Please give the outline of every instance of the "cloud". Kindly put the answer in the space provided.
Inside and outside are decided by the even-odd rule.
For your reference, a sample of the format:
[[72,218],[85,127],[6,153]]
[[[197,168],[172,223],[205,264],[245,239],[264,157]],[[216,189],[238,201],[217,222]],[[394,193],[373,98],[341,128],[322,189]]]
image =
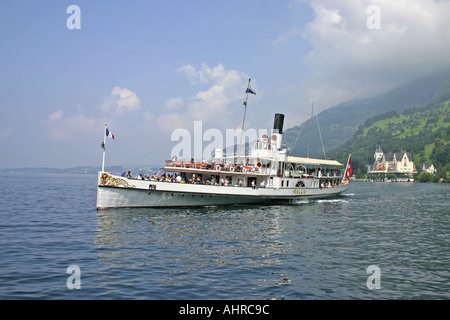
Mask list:
[[[214,67],[210,67],[204,62],[199,69],[189,64],[185,65],[177,70],[181,74],[185,76],[192,85],[207,88],[198,91],[194,95],[187,98],[171,98],[167,100],[164,108],[165,112],[158,117],[158,123],[161,128],[171,131],[177,128],[184,128],[191,127],[195,120],[209,121],[215,119],[232,108],[241,107],[248,78],[245,73],[235,70],[228,70],[220,63]],[[217,124],[224,123],[222,118]]]
[[198,83],[200,79],[199,78],[199,74],[197,70],[191,65],[187,64],[177,70],[179,72],[184,74],[189,81],[193,84]]
[[293,38],[297,38],[297,37],[302,35],[302,32],[296,28],[293,28],[293,29],[277,37],[272,43],[272,45],[277,46],[280,44],[284,44],[289,42]]
[[55,122],[57,122],[63,118],[64,114],[62,110],[57,110],[57,111],[53,113],[48,117],[48,121],[52,123]]
[[105,98],[101,108],[105,112],[119,114],[124,114],[132,112],[136,112],[141,110],[141,102],[135,93],[130,90],[126,88],[122,88],[118,86],[114,87],[109,96]]
[[179,128],[185,128],[186,126],[190,126],[193,124],[187,123],[186,119],[184,118],[183,114],[177,113],[164,113],[157,118],[157,120],[159,127],[167,132],[171,132],[176,129]]
[[230,76],[234,78],[240,73],[235,70],[225,70],[224,66],[220,63],[216,66],[212,68],[207,65],[206,63],[202,63],[201,67],[198,71],[191,65],[187,64],[177,70],[180,73],[184,74],[189,81],[193,84],[203,84],[213,82],[222,83],[228,80],[229,82]]
[[60,109],[53,113],[48,116],[44,123],[48,131],[50,137],[55,140],[66,140],[78,136],[90,135],[90,134],[98,132],[98,130],[101,126],[101,122],[97,119],[80,114],[68,117],[65,116],[63,111]]
[[180,97],[175,97],[177,98],[170,98],[166,101],[164,109],[169,111],[174,110],[178,110],[182,107],[184,103],[184,99]]
[[[312,1],[301,1],[302,7],[306,4],[314,11],[313,19],[301,29],[295,27],[274,41],[274,46],[282,41],[289,41],[299,36],[306,40],[311,47],[304,61],[310,74],[292,87],[298,95],[298,87],[310,99],[324,99],[324,103],[334,104],[349,99],[377,94],[419,77],[439,71],[450,66],[450,32],[450,21],[447,16],[450,11],[450,1],[421,0],[397,1],[373,0],[350,1],[344,0],[316,0]],[[373,8],[379,9],[379,28],[368,28],[368,20],[375,19]]]
[[[130,114],[140,116],[137,120],[141,119],[141,101],[134,92],[126,88],[115,86],[110,93],[104,100],[97,110],[90,110],[91,114],[87,115],[79,102],[74,110],[74,114],[68,115],[61,109],[59,109],[49,115],[43,122],[49,136],[55,140],[67,140],[76,137],[83,137],[87,136],[98,135],[106,122],[110,125],[124,126],[123,115]],[[154,115],[149,111],[145,111],[143,115],[142,119],[147,120],[154,120]],[[141,124],[145,124],[145,120]]]

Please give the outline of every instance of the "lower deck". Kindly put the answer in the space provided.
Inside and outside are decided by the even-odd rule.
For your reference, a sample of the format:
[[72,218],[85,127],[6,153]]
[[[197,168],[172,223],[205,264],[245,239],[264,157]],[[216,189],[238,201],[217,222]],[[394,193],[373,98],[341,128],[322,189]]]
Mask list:
[[164,176],[148,178],[151,181],[158,181],[175,182],[197,184],[248,187],[288,188],[314,188],[337,187],[342,185],[342,176],[335,172],[329,173],[323,173],[311,172],[307,174],[283,174],[271,175],[249,172],[245,173],[237,172],[227,172],[215,170],[205,170],[179,169],[175,171],[171,168],[163,168],[165,172]]
[[[237,184],[222,185],[220,182],[215,184],[202,184],[145,180],[128,179],[104,173],[99,173],[99,181],[97,199],[97,208],[130,207],[152,207],[217,205],[243,203],[258,203],[278,201],[291,201],[301,198],[319,198],[336,196],[348,189],[348,185],[341,184],[334,187],[319,187],[320,179],[310,179],[311,183],[306,179],[305,186],[289,186],[289,182],[300,180],[292,178],[287,179],[284,187],[272,187],[270,177],[267,177],[270,185],[266,186],[247,185],[251,181],[259,182],[257,178],[248,176],[246,185],[239,185],[239,181],[231,178],[231,182],[237,182]],[[313,182],[317,182],[318,187],[313,187]],[[281,178],[271,177],[277,182]],[[257,179],[249,181],[249,178]]]

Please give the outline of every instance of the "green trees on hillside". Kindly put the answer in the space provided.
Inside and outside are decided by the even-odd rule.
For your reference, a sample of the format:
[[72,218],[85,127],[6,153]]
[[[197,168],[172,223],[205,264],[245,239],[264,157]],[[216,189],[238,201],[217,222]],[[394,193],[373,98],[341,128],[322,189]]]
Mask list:
[[419,174],[415,177],[420,181],[443,181],[450,182],[450,92],[423,107],[408,109],[401,115],[393,111],[367,119],[363,125],[359,126],[351,139],[335,150],[332,156],[342,162],[351,152],[353,161],[354,171],[358,177],[364,177],[367,171],[367,166],[373,163],[373,157],[376,146],[381,145],[383,150],[387,151],[396,152],[404,150],[412,154],[417,168],[420,163],[432,162],[437,170],[436,176],[430,175],[418,168]]
[[430,160],[432,161],[436,168],[438,173],[435,175],[444,181],[450,182],[450,143],[449,139],[450,135],[450,126],[447,129],[447,136],[443,138],[436,138],[435,141],[433,150],[430,156]]

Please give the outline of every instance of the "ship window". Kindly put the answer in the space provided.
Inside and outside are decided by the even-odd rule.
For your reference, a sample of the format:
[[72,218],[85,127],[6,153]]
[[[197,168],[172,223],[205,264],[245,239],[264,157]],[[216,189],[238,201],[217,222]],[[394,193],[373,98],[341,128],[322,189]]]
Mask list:
[[281,183],[281,187],[284,187],[284,180],[282,180]]
[[289,180],[287,180],[286,183],[286,187],[289,187]]

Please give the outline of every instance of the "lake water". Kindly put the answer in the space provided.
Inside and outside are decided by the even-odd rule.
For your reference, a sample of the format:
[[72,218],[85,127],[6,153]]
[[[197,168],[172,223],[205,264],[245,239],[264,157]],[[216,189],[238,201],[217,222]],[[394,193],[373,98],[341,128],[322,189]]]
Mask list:
[[[440,184],[354,182],[347,193],[335,199],[306,201],[293,205],[260,206],[256,205],[183,209],[124,209],[96,211],[96,175],[0,175],[0,299],[287,299],[450,299],[450,200],[450,185]],[[80,272],[66,271],[72,265],[78,266]],[[78,283],[81,289],[68,289]]]

